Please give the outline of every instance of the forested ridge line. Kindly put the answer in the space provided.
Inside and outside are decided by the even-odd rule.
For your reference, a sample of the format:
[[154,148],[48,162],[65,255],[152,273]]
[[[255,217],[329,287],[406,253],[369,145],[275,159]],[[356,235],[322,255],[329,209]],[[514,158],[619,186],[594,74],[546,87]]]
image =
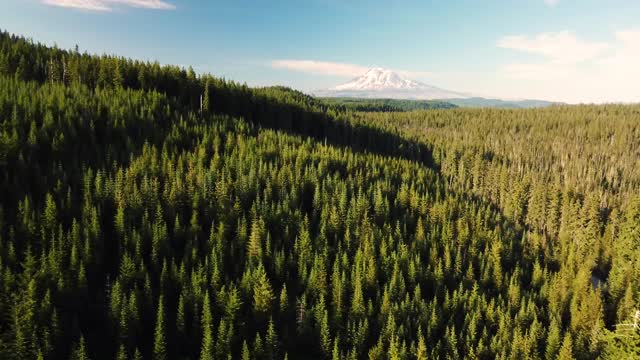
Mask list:
[[0,359],[279,359],[283,358],[382,359],[557,359],[632,358],[639,353],[640,336],[633,326],[639,298],[640,204],[633,154],[639,149],[637,106],[583,106],[538,110],[436,110],[396,113],[356,113],[339,111],[303,94],[283,88],[254,89],[173,67],[49,48],[5,33],[0,38],[0,186]]
[[361,123],[350,121],[350,111],[315,99],[298,91],[279,86],[259,88],[250,88],[246,85],[214,77],[208,74],[197,76],[191,67],[187,69],[170,65],[161,66],[158,62],[145,62],[107,55],[98,56],[72,51],[51,48],[5,32],[0,32],[0,74],[8,74],[20,80],[47,83],[79,84],[91,89],[123,88],[137,90],[154,91],[176,100],[176,104],[186,111],[199,112],[203,114],[223,114],[233,117],[241,117],[260,126],[312,137],[336,145],[347,146],[352,149],[402,157],[423,162],[432,167],[434,163],[427,144],[416,141],[409,141],[395,133],[384,130],[370,123]]
[[458,107],[445,101],[435,100],[409,100],[387,99],[382,98],[378,99],[356,98],[320,98],[321,101],[339,109],[344,111],[349,110],[363,112],[399,112],[429,109],[450,109]]

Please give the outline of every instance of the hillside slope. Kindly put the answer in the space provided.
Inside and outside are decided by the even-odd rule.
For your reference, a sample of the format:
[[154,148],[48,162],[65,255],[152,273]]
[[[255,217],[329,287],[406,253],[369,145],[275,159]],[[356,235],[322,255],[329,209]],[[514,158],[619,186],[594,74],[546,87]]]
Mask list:
[[[575,134],[588,142],[545,141],[545,131],[565,131],[549,111],[448,110],[365,113],[345,111],[288,88],[253,88],[175,67],[48,48],[2,32],[0,36],[0,334],[0,359],[273,359],[278,358],[388,359],[506,358],[516,353],[528,358],[624,356],[637,351],[639,334],[611,331],[638,309],[640,200],[631,200],[640,187],[631,154],[638,152],[637,107],[579,107],[562,110],[567,118],[576,110]],[[542,150],[553,150],[552,165],[540,161]],[[605,284],[601,289],[591,286],[591,276],[598,276]],[[611,157],[599,150],[607,142],[614,144]],[[532,181],[532,174],[553,176]]]

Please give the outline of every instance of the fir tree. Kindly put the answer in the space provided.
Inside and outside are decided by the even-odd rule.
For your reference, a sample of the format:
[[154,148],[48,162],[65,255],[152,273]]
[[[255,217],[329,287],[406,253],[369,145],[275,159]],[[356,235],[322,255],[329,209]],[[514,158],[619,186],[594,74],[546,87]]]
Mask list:
[[268,313],[271,309],[271,304],[274,297],[272,288],[264,270],[261,264],[257,271],[257,279],[256,283],[253,288],[253,299],[254,311],[259,314],[263,314]]
[[165,360],[168,358],[166,346],[166,339],[164,319],[164,296],[160,295],[158,302],[156,319],[155,326],[153,349],[153,360]]
[[202,342],[200,354],[200,360],[209,360],[214,358],[214,349],[213,326],[213,319],[212,317],[209,296],[208,292],[205,294],[202,311]]

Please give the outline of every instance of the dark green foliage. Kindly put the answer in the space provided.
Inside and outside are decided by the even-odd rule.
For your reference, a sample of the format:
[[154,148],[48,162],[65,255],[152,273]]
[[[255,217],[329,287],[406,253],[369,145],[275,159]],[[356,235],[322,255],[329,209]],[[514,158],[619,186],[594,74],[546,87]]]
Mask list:
[[178,68],[51,49],[2,32],[0,42],[0,359],[188,359],[373,358],[394,359],[595,358],[605,356],[621,358],[638,355],[640,226],[640,167],[636,166],[640,143],[639,107],[618,105],[562,107],[533,110],[435,110],[398,113],[350,113],[286,88],[255,89]]
[[446,101],[430,100],[408,100],[386,99],[374,99],[352,98],[320,98],[320,100],[330,105],[344,110],[368,112],[397,112],[417,110],[438,109],[450,109],[458,107]]

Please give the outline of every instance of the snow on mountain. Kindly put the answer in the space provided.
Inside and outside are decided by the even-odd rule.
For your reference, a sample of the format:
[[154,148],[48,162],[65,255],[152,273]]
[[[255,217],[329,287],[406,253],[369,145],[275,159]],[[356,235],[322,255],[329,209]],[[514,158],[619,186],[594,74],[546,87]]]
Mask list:
[[421,99],[425,100],[434,99],[467,98],[471,97],[467,94],[446,90],[409,79],[391,70],[380,68],[372,68],[362,75],[346,83],[324,90],[315,91],[315,95],[333,97],[385,98],[402,99]]
[[353,90],[360,90],[399,89],[416,89],[421,87],[421,84],[415,81],[401,77],[400,75],[390,70],[386,70],[381,68],[372,68],[363,75],[354,79],[347,83],[339,85],[331,89],[338,91]]
[[315,91],[313,95],[321,97],[338,97],[361,98],[420,100],[442,100],[460,107],[485,107],[518,108],[545,107],[554,104],[553,102],[534,100],[514,100],[479,97],[475,95],[447,90],[409,79],[402,75],[391,70],[380,68],[372,68],[362,75],[346,83],[328,89]]

